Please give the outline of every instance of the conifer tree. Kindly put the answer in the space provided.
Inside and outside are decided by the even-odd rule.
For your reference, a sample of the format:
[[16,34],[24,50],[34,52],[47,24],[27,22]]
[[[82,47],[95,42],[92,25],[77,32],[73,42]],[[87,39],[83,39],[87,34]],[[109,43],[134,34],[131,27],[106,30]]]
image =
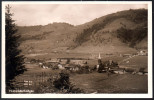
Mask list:
[[[13,14],[10,12],[10,8],[12,8],[8,5],[6,6],[5,17],[5,43],[6,41],[5,46],[5,58],[6,56],[5,62],[6,64],[5,69],[6,83],[8,83],[8,81],[14,78],[15,76],[24,72],[25,68],[23,64],[24,64],[24,57],[25,56],[21,55],[21,50],[18,49],[19,45],[20,44],[18,40],[19,40],[20,36],[16,34],[17,32],[16,26],[14,22],[15,22],[12,18]],[[5,84],[7,85],[9,84]]]

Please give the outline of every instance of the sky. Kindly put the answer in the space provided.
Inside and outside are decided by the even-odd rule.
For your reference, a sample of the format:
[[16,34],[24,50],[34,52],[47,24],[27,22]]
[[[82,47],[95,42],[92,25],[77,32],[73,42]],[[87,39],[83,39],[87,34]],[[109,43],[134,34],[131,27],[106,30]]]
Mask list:
[[65,22],[74,25],[78,25],[83,24],[87,22],[91,21],[96,18],[98,18],[105,15],[119,11],[133,9],[138,9],[143,8],[147,9],[147,5],[145,4],[10,4],[11,8],[11,12],[14,13],[13,19],[17,21],[15,23],[19,26],[25,26],[42,25],[46,25],[55,22]]

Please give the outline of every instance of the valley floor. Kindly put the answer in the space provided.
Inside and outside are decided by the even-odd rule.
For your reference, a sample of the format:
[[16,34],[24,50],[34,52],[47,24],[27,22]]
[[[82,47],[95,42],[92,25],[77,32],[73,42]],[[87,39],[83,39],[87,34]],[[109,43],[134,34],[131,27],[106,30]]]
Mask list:
[[[72,73],[70,75],[70,82],[74,84],[77,88],[83,89],[85,92],[86,93],[147,93],[148,91],[148,75],[141,75],[128,73],[122,74],[113,74],[113,73],[108,76],[107,73],[99,73],[95,71],[94,72],[86,74],[82,74]],[[44,69],[38,66],[38,64],[26,64],[27,71],[26,71],[22,74],[15,77],[14,81],[14,85],[16,89],[28,89],[33,90],[33,93],[38,93],[39,89],[41,89],[37,87],[43,86],[41,84],[41,82],[46,82],[49,78],[58,77],[58,74],[62,71],[60,70],[53,70],[49,68],[50,69]],[[136,67],[138,68],[143,67],[147,67],[147,56],[139,56],[131,59],[133,59],[138,63],[131,62],[129,59],[130,63],[129,61],[129,67]],[[44,90],[45,92],[43,93],[55,93],[50,91]],[[124,66],[128,65],[128,63],[123,63]],[[41,87],[45,89],[47,88],[45,87]],[[144,65],[145,66],[140,66],[140,65]],[[123,59],[121,58],[120,58],[121,60]],[[130,65],[134,65],[132,66],[130,66]]]

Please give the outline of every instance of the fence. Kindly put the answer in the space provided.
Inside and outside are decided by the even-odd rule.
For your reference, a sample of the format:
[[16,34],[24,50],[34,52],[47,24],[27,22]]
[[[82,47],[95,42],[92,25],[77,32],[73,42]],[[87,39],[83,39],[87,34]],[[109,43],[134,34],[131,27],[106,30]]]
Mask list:
[[59,77],[59,75],[57,74],[52,74],[44,72],[40,72],[42,73],[35,73],[27,75],[21,75],[17,77],[19,77],[21,78],[17,78],[11,81],[10,82],[11,87],[15,90],[35,90],[36,88],[41,86],[41,83],[47,82],[49,78],[52,78],[54,81],[54,79]]

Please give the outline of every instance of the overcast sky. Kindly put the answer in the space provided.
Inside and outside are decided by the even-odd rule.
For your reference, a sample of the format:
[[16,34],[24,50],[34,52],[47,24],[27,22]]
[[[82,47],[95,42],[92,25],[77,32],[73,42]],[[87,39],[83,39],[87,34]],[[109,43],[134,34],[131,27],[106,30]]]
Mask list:
[[147,10],[147,5],[141,4],[120,4],[34,4],[11,4],[11,10],[14,14],[13,19],[16,20],[16,24],[20,26],[24,26],[39,25],[44,25],[55,22],[64,22],[69,23],[73,25],[77,25],[82,24],[105,15],[119,11],[125,10],[132,9],[146,8]]

